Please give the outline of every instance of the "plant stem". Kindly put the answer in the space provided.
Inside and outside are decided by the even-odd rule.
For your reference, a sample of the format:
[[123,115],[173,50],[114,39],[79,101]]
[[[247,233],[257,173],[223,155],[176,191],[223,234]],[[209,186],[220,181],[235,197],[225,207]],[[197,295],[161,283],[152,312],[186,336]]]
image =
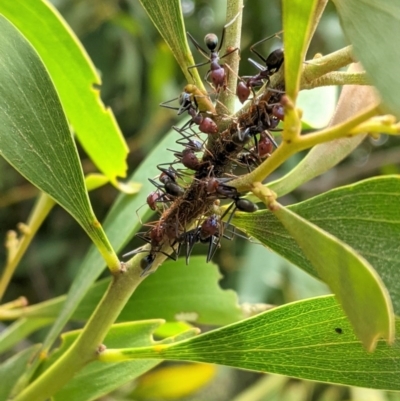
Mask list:
[[27,223],[27,229],[24,229],[21,238],[17,242],[15,247],[15,240],[14,244],[10,244],[9,250],[8,259],[0,280],[0,302],[15,271],[21,259],[37,231],[55,204],[55,202],[48,195],[41,193],[37,200]]
[[351,63],[356,61],[354,58],[353,53],[352,46],[348,46],[346,47],[322,57],[316,57],[311,60],[306,62],[302,75],[301,86],[309,84],[314,80],[330,72],[334,71],[338,69],[346,66]]
[[300,89],[312,89],[317,87],[333,85],[371,85],[366,72],[349,73],[345,72],[338,71],[334,71],[324,75],[319,78],[315,79],[308,84],[303,84]]
[[343,123],[316,133],[304,135],[293,136],[290,142],[284,141],[272,154],[269,158],[258,167],[250,173],[229,182],[229,185],[237,188],[239,192],[252,189],[253,182],[261,182],[280,166],[284,162],[290,157],[296,153],[314,146],[321,143],[331,141],[335,139],[340,138],[357,135],[359,132],[351,133],[352,130],[360,124],[379,113],[379,108],[375,105],[367,109],[358,115]]
[[40,376],[17,396],[13,401],[41,401],[53,395],[72,379],[74,375],[86,365],[98,358],[97,351],[109,329],[120,313],[122,309],[137,287],[146,278],[139,275],[143,272],[140,267],[140,261],[143,255],[137,255],[126,265],[130,266],[126,272],[115,275],[108,289],[78,338],[68,350],[52,365]]
[[220,93],[216,109],[218,115],[222,115],[227,113],[232,114],[234,113],[236,97],[236,89],[240,57],[239,57],[241,37],[242,20],[243,0],[230,0],[227,3],[226,22],[228,23],[236,17],[232,24],[226,30],[223,49],[221,49],[221,55],[223,55],[227,52],[227,48],[237,48],[238,50],[227,56],[224,62],[230,66],[226,69],[227,77],[227,87]]

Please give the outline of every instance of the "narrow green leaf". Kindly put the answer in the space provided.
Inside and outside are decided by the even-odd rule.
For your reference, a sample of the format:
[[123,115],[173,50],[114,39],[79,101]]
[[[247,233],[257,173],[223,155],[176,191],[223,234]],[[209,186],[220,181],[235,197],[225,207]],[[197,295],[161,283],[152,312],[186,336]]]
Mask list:
[[299,91],[302,68],[302,64],[305,58],[305,54],[308,46],[309,38],[312,26],[314,11],[317,4],[317,0],[311,0],[307,1],[299,0],[284,0],[282,4],[283,22],[284,35],[285,59],[284,65],[285,67],[285,92],[294,102]]
[[86,189],[82,169],[76,147],[56,91],[38,55],[26,40],[11,23],[1,16],[0,21],[0,52],[2,56],[0,63],[0,154],[18,171],[36,186],[46,193],[67,210],[81,225],[96,244],[109,265],[117,265],[118,261],[93,212]]
[[333,0],[339,14],[344,32],[348,40],[352,43],[356,57],[362,64],[367,72],[372,83],[379,91],[385,105],[400,119],[400,99],[398,95],[400,88],[400,83],[398,79],[398,66],[400,62],[400,49],[396,40],[389,39],[400,37],[400,2],[385,0],[375,1],[371,0]]
[[106,109],[100,98],[99,91],[93,87],[101,85],[101,81],[95,68],[78,39],[60,15],[50,3],[44,0],[19,1],[3,0],[0,3],[0,12],[10,20],[26,37],[38,53],[46,66],[56,87],[68,119],[84,149],[99,169],[108,177],[110,181],[115,183],[117,177],[125,177],[127,168],[126,159],[128,148],[113,115],[111,109]]
[[[144,360],[138,361],[131,361],[127,363],[117,363],[107,364],[96,361],[90,364],[80,371],[62,390],[55,394],[52,400],[59,401],[88,401],[97,399],[115,389],[141,375],[155,366],[159,363],[158,361]],[[119,346],[130,347],[142,347],[154,344],[151,334],[163,321],[153,321],[128,323],[113,325],[105,340],[105,345],[115,347]],[[53,357],[59,357],[69,346],[76,338],[80,332],[67,333],[62,348]]]
[[166,2],[165,0],[140,0],[141,4],[148,14],[150,18],[167,44],[170,48],[172,53],[176,59],[185,76],[186,80],[193,83],[199,88],[204,90],[204,86],[196,68],[192,69],[190,74],[187,68],[195,64],[192,54],[189,47],[186,35],[180,0],[170,0]]
[[[191,361],[213,363],[258,371],[274,373],[312,380],[339,384],[400,391],[400,344],[398,340],[391,348],[382,340],[378,342],[376,350],[372,353],[366,351],[357,339],[347,318],[333,296],[326,296],[288,304],[239,322],[175,344],[158,345],[142,349],[120,350],[107,350],[111,353],[118,353],[128,359],[141,358],[145,359],[149,358]],[[395,323],[400,331],[400,320]]]
[[[400,261],[395,257],[400,239],[400,220],[398,210],[400,187],[400,176],[386,176],[366,180],[356,184],[336,189],[301,203],[289,207],[293,212],[338,238],[351,247],[371,264],[380,276],[387,288],[392,299],[395,312],[400,313]],[[273,214],[267,211],[263,211],[256,214],[257,224],[254,223],[254,218],[248,214],[242,213],[235,216],[233,222],[266,245],[315,277],[319,277],[317,271],[310,263],[301,249],[293,238]]]
[[17,344],[21,341],[24,340],[31,334],[39,329],[40,329],[51,324],[54,319],[50,317],[44,318],[23,318],[19,319],[11,324],[1,331],[0,336],[0,354],[8,350]]
[[391,300],[383,283],[377,273],[367,261],[346,244],[288,209],[281,207],[273,212],[300,246],[303,252],[315,268],[318,274],[329,286],[335,294],[351,322],[357,335],[367,349],[373,350],[379,338],[384,336],[391,344],[394,337],[394,318]]
[[0,366],[0,375],[1,379],[0,392],[0,400],[7,400],[11,394],[12,390],[19,380],[24,373],[30,361],[34,355],[39,351],[40,345],[35,345],[31,347],[20,352],[4,362]]
[[[218,325],[224,325],[243,319],[243,314],[238,305],[236,293],[229,290],[222,290],[218,284],[221,276],[215,265],[205,263],[204,257],[198,256],[191,258],[189,266],[187,266],[183,257],[176,262],[172,261],[166,262],[157,272],[146,279],[138,288],[125,306],[118,318],[118,322],[132,321],[159,318],[169,321],[184,320],[199,324]],[[84,298],[73,315],[71,319],[87,320],[95,309],[111,280],[107,279],[95,284]],[[67,297],[60,297],[49,301],[26,308],[26,316],[37,318],[56,318]]]

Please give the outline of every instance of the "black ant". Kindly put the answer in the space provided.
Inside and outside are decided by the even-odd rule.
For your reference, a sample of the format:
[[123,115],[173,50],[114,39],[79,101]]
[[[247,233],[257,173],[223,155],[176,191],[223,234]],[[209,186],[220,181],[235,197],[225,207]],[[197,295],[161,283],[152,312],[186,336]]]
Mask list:
[[158,184],[157,182],[152,179],[148,179],[156,188],[169,196],[174,197],[172,198],[178,197],[183,195],[185,191],[182,187],[178,185],[176,181],[177,177],[177,173],[174,169],[170,167],[167,169],[163,168],[158,165],[157,168],[163,173],[159,176],[159,180],[163,185]]
[[219,217],[215,214],[208,217],[197,227],[182,234],[178,239],[179,245],[177,253],[183,245],[186,245],[186,252],[185,256],[187,265],[189,263],[189,259],[195,244],[198,243],[208,244],[208,250],[206,260],[207,264],[212,259],[219,245],[221,237],[229,239],[233,238],[222,233],[222,228]]
[[[193,85],[187,85],[184,90],[178,98],[175,98],[160,104],[160,106],[178,111],[177,115],[180,115],[186,111],[193,118],[185,124],[180,130],[184,130],[191,127],[192,123],[198,125],[201,132],[208,134],[215,134],[218,132],[218,128],[215,122],[208,116],[204,117],[202,113],[210,113],[210,110],[215,110],[213,105],[209,106],[209,99],[207,95],[206,100],[199,100],[205,96],[198,88]],[[168,103],[179,99],[179,107],[169,106]],[[202,110],[205,105],[207,106],[207,111]]]
[[[284,53],[282,48],[278,48],[270,53],[266,59],[254,48],[258,45],[278,35],[274,34],[257,42],[250,47],[250,51],[254,53],[265,63],[265,67],[257,62],[250,58],[248,59],[254,66],[260,70],[260,72],[253,76],[243,76],[237,87],[237,95],[241,103],[244,103],[248,98],[252,90],[254,94],[254,88],[262,86],[265,79],[268,85],[270,81],[270,77],[278,71],[283,63],[284,59]],[[278,34],[284,32],[282,31],[277,33]]]
[[[192,133],[190,134],[185,133],[186,130],[175,126],[171,127],[183,137],[179,139],[175,142],[178,144],[191,149],[195,152],[199,152],[203,150],[203,147],[204,143],[197,135],[196,132],[189,127],[189,129],[191,129]],[[195,137],[196,135],[198,139],[193,139],[194,135]]]
[[218,47],[218,39],[217,35],[210,33],[205,36],[204,41],[209,53],[199,45],[199,44],[188,31],[187,34],[189,38],[197,49],[207,60],[207,61],[188,67],[188,70],[191,75],[190,69],[199,67],[210,63],[210,68],[205,77],[205,81],[210,76],[214,86],[217,91],[225,86],[226,82],[226,74],[225,65],[220,65],[219,61],[236,51],[238,51],[238,48],[230,49],[222,56],[220,58],[219,53],[223,44],[226,29],[235,21],[239,14],[237,14],[230,22],[223,27],[220,43]]

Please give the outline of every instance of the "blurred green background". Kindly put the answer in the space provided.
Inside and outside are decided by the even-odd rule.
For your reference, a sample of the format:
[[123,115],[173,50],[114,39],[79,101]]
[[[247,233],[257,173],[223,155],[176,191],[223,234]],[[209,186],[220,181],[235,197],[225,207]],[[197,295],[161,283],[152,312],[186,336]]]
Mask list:
[[[101,96],[105,104],[112,109],[130,148],[129,173],[133,172],[149,151],[178,119],[173,111],[158,107],[159,103],[178,96],[186,83],[172,55],[137,0],[52,0],[54,4],[80,39],[92,59],[102,78]],[[7,292],[4,301],[25,295],[32,304],[66,292],[90,243],[86,235],[72,218],[62,208],[56,207],[45,222],[25,255]],[[326,287],[262,247],[237,237],[234,242],[225,241],[216,258],[224,277],[220,285],[237,290],[241,302],[279,304],[326,293]],[[400,148],[398,139],[382,137],[378,140],[367,140],[348,158],[333,170],[305,185],[283,200],[287,204],[299,201],[334,187],[384,173],[397,173]],[[0,237],[4,239],[7,231],[15,228],[18,222],[26,221],[38,191],[0,158]],[[255,75],[255,69],[246,61],[250,55],[249,46],[263,38],[281,30],[281,13],[280,2],[276,0],[246,0],[244,9],[240,75]],[[269,393],[268,398],[242,398],[251,400],[262,399],[324,400],[355,399],[364,400],[399,399],[376,391],[357,397],[346,388],[303,382],[275,379],[283,392]],[[205,33],[213,32],[220,36],[225,20],[226,0],[205,1],[182,0],[186,27],[202,45]],[[235,396],[261,375],[220,368],[211,388],[190,399],[243,400]],[[311,45],[308,59],[316,53],[326,54],[346,45],[334,7],[329,3]],[[108,185],[89,194],[99,220],[104,217],[117,195],[117,191]],[[302,102],[306,115],[313,119],[327,121],[332,111],[332,102],[338,93],[330,91],[329,98],[318,99],[319,105],[326,103],[326,108],[321,110],[308,96]],[[266,55],[280,44],[276,39],[263,45],[259,50]],[[94,167],[80,148],[85,173],[95,171]],[[105,400],[126,399],[128,390]],[[0,265],[4,265],[5,253],[3,248],[0,252]],[[283,169],[288,170],[301,156],[285,165]],[[198,52],[193,51],[196,62],[203,61]],[[166,162],[174,159],[173,155],[166,150]],[[264,386],[274,389],[273,379]],[[205,76],[207,66],[201,68],[200,75]],[[268,261],[261,266],[259,260]]]

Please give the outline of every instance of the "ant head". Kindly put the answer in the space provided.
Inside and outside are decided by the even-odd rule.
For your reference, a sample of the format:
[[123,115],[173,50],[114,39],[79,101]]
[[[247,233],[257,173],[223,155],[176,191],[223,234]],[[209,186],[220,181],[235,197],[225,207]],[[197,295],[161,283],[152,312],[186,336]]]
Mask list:
[[156,210],[157,207],[156,202],[160,199],[161,195],[158,191],[152,191],[147,197],[147,203],[149,207],[153,210]]
[[155,259],[156,255],[154,254],[149,254],[147,255],[141,259],[140,264],[140,266],[144,273],[148,271],[151,267]]
[[284,52],[282,48],[278,48],[270,53],[267,58],[265,62],[267,67],[271,74],[272,74],[278,71],[282,64],[284,60]]
[[212,53],[213,50],[214,52],[217,47],[218,43],[218,38],[216,34],[210,33],[205,36],[204,41],[207,47]]
[[191,108],[192,104],[191,99],[191,95],[185,91],[181,93],[178,100],[179,102],[180,107],[178,111],[178,115],[180,115],[185,111],[186,111]]

